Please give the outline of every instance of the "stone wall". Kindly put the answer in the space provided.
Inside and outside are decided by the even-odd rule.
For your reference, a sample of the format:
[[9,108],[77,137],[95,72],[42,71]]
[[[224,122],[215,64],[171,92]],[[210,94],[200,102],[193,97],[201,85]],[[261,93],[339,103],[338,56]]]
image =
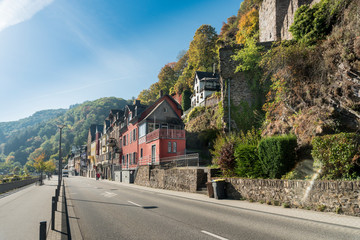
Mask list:
[[164,189],[180,191],[191,192],[196,192],[199,188],[203,186],[206,181],[207,176],[203,169],[189,168],[182,168],[162,169],[157,167],[147,166],[141,166],[138,170],[135,180],[135,184],[148,187]]
[[[230,103],[235,106],[239,106],[242,101],[248,102],[250,106],[253,101],[253,96],[248,85],[247,81],[243,72],[234,73],[238,63],[232,59],[232,56],[236,54],[236,51],[241,49],[243,47],[239,45],[234,47],[226,46],[219,50],[220,68],[220,76],[221,94],[221,98],[223,102],[224,109],[227,111],[224,114],[224,123],[228,124],[228,114],[227,110],[229,101],[229,94],[230,96]],[[236,127],[234,122],[232,122],[232,128]],[[228,89],[230,86],[230,94]]]
[[320,211],[333,212],[337,212],[355,216],[360,216],[360,181],[315,181],[311,187],[310,181],[298,180],[280,180],[258,179],[249,179],[227,178],[227,190],[226,190],[228,198],[237,199],[247,199],[253,201],[266,203],[276,205],[281,205],[286,204],[291,207],[310,209]]
[[[229,119],[228,111],[227,111],[229,104],[229,94],[231,106],[239,106],[243,102],[247,102],[251,106],[254,102],[254,98],[253,94],[250,89],[249,85],[244,72],[239,72],[235,73],[236,68],[240,63],[232,59],[232,57],[239,50],[244,46],[241,45],[237,45],[233,46],[226,46],[219,49],[220,74],[221,95],[221,99],[223,103],[224,111],[224,116],[223,121],[225,124],[225,129],[228,129]],[[271,41],[264,43],[259,43],[265,50],[270,48],[272,45]],[[235,122],[231,120],[231,129],[237,129]],[[228,91],[230,86],[230,92]]]
[[[0,184],[0,194],[11,190],[25,186],[36,182],[39,181],[39,178],[34,178],[30,179],[16,181],[12,181],[14,182]],[[45,176],[44,177],[45,179]]]

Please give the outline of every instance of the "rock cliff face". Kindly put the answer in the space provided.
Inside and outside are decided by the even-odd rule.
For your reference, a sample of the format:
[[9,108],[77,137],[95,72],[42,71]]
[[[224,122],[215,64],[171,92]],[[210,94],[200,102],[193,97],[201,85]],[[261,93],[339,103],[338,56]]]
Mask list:
[[[352,132],[359,131],[360,127],[360,9],[359,0],[353,0],[344,13],[341,22],[337,23],[332,32],[327,39],[313,49],[307,48],[308,53],[304,54],[302,51],[298,51],[296,56],[289,56],[284,66],[276,73],[284,78],[287,86],[286,95],[282,97],[268,113],[263,135],[272,135],[293,132],[298,136],[299,142],[303,146],[309,144],[314,136],[334,133],[342,131],[347,132]],[[306,57],[300,58],[305,55]]]

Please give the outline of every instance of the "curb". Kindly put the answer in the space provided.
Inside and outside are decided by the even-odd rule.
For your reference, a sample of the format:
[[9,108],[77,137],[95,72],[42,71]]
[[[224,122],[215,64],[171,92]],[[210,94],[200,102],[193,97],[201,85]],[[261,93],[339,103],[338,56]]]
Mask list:
[[81,233],[78,221],[78,218],[77,218],[75,213],[74,206],[72,203],[70,196],[69,191],[66,184],[65,185],[65,180],[64,182],[65,186],[66,198],[68,210],[68,218],[70,227],[71,239],[82,240],[83,240],[82,233]]

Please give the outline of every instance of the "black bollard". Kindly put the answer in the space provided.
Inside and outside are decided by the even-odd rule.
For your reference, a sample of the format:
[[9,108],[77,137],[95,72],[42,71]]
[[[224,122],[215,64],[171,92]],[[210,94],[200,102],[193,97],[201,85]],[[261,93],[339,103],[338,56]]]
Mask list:
[[59,194],[59,190],[57,189],[55,189],[55,196],[56,202],[58,202]]
[[51,229],[54,230],[55,215],[56,207],[57,209],[57,204],[55,200],[55,197],[52,197],[52,203],[51,218]]
[[47,223],[46,221],[42,221],[41,223],[40,221],[40,226],[39,239],[42,240],[46,240],[46,227]]

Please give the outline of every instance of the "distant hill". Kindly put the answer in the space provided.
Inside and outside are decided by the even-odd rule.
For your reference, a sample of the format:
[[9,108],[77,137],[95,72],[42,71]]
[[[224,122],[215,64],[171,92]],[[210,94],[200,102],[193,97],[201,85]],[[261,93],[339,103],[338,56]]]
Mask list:
[[31,116],[17,121],[5,122],[0,122],[0,143],[1,143],[5,142],[6,138],[10,136],[12,134],[18,131],[20,131],[28,127],[32,127],[38,124],[58,117],[64,114],[67,110],[68,109],[52,109],[50,110],[45,110],[39,111],[35,113]]
[[[111,109],[123,109],[125,105],[131,102],[120,98],[111,97],[98,99],[94,101],[88,101],[81,104],[76,104],[67,110],[59,110],[56,117],[56,113],[49,110],[54,117],[47,120],[41,120],[38,116],[47,111],[42,111],[38,114],[31,116],[34,120],[23,121],[24,119],[19,121],[6,123],[0,123],[6,137],[4,142],[0,145],[0,162],[11,156],[12,161],[21,163],[23,166],[28,160],[29,156],[34,153],[36,149],[41,148],[46,154],[46,158],[58,158],[59,132],[57,126],[60,123],[65,125],[62,134],[62,148],[64,156],[70,152],[71,145],[82,145],[86,143],[87,139],[88,130],[91,124],[103,124]],[[22,129],[20,132],[17,128]],[[28,124],[26,128],[24,124]]]

